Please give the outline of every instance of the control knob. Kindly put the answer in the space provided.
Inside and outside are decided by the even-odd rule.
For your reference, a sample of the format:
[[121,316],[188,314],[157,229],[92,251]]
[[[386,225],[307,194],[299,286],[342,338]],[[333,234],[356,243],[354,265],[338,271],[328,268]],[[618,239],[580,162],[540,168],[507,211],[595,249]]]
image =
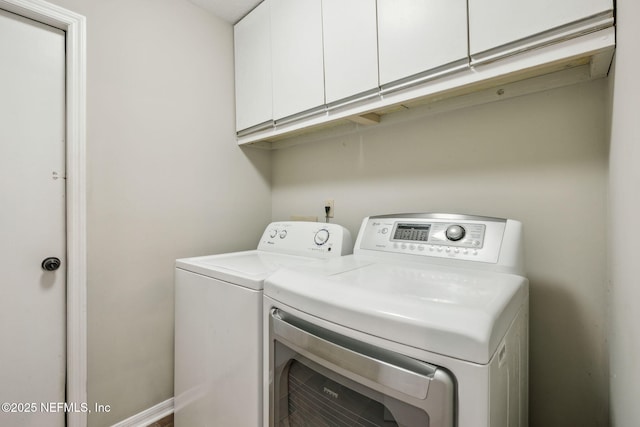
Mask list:
[[314,241],[318,246],[322,246],[323,245],[328,241],[330,234],[328,230],[326,229],[322,229],[318,231],[317,231],[314,237]]
[[462,239],[465,235],[466,231],[465,230],[462,226],[458,225],[450,225],[446,230],[445,234],[447,238],[448,239],[452,241],[458,241]]

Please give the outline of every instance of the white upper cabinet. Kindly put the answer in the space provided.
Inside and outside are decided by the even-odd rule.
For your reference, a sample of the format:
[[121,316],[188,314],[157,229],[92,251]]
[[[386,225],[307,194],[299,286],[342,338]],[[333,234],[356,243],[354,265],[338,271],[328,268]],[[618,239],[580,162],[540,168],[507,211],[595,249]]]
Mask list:
[[271,0],[271,25],[273,89],[273,113],[276,120],[312,109],[323,106],[325,102],[324,93],[324,77],[321,0]]
[[272,120],[272,86],[271,63],[271,47],[270,0],[266,0],[234,26],[236,115],[236,130],[243,130]]
[[[251,144],[267,141],[264,145],[309,129],[350,120],[359,123],[377,123],[380,115],[445,99],[449,97],[478,91],[477,103],[495,99],[493,91],[485,91],[493,86],[513,84],[525,93],[584,80],[587,72],[589,79],[607,75],[616,46],[612,0],[265,0],[235,26],[236,117],[238,144]],[[541,77],[535,82],[525,83],[534,77]]]
[[378,88],[378,67],[376,9],[376,2],[371,0],[322,0],[322,8],[324,47],[325,90],[327,104]]
[[381,86],[383,85],[418,74],[458,61],[468,59],[467,14],[467,0],[377,0],[378,12],[379,73]]
[[[472,55],[528,38],[555,29],[560,30],[570,24],[582,23],[584,28],[578,29],[577,33],[584,33],[586,28],[594,29],[611,25],[613,5],[613,0],[469,0],[470,51]],[[604,25],[598,24],[604,20]],[[603,14],[608,16],[597,16]]]

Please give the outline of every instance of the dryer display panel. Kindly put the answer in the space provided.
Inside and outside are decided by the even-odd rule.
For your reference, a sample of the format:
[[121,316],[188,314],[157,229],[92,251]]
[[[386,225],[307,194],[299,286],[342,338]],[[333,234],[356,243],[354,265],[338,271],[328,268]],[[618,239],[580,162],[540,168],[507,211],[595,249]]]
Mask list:
[[484,239],[485,229],[485,224],[457,223],[407,223],[401,222],[394,225],[390,240],[396,242],[405,242],[427,243],[437,245],[445,245],[477,249],[482,248]]
[[411,224],[401,223],[396,226],[395,231],[393,237],[394,240],[417,241],[422,242],[427,242],[429,238],[429,233],[431,226],[430,224]]
[[505,229],[506,220],[494,218],[456,215],[433,214],[403,216],[383,216],[371,217],[367,218],[359,235],[356,251],[392,252],[398,254],[409,254],[423,257],[457,259],[490,263],[497,263]]

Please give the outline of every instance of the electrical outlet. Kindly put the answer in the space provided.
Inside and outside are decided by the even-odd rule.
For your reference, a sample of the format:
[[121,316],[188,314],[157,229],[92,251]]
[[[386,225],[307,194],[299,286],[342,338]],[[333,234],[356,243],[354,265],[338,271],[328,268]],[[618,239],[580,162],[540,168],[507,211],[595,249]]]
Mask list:
[[328,200],[330,199],[326,200],[325,199],[324,205],[325,211],[326,213],[326,207],[329,206],[329,210],[327,214],[325,216],[329,218],[333,218],[334,216],[334,200]]

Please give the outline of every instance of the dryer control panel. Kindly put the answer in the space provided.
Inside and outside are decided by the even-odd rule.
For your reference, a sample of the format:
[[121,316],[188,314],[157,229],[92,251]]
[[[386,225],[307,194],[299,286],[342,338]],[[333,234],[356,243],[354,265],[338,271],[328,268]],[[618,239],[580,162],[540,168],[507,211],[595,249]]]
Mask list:
[[521,224],[516,221],[498,218],[452,214],[400,214],[367,217],[362,223],[354,251],[380,257],[399,256],[424,257],[425,262],[429,259],[442,259],[499,264],[504,263],[508,266],[519,265],[521,261]]
[[[482,248],[486,226],[484,224],[455,222],[449,223],[423,223],[410,221],[408,222],[396,222],[393,226],[391,233],[391,241],[400,242],[413,242],[421,244],[443,245],[473,249],[477,249]],[[382,235],[388,233],[388,227],[383,227],[381,231]]]

